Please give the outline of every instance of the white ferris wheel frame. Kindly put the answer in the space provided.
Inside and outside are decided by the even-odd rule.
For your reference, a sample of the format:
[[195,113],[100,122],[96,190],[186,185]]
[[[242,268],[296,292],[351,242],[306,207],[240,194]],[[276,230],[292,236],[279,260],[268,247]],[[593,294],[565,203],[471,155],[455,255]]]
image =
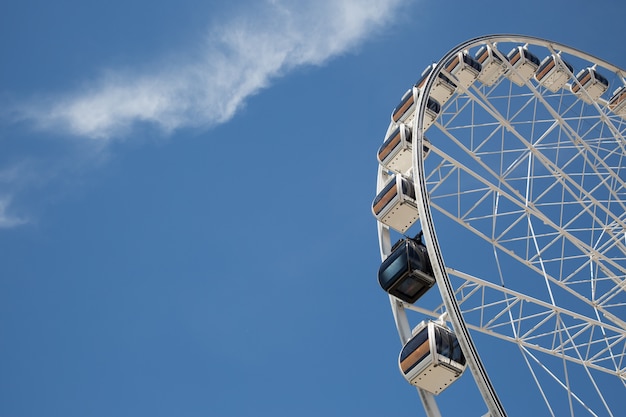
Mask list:
[[[530,363],[540,367],[568,392],[569,401],[588,409],[590,415],[597,415],[570,389],[569,381],[556,375],[538,359],[535,352],[550,355],[583,368],[595,386],[590,371],[598,371],[614,376],[626,387],[626,322],[613,312],[614,302],[620,308],[626,288],[626,237],[617,244],[615,236],[626,232],[626,216],[616,214],[606,201],[600,201],[574,179],[570,181],[566,172],[543,155],[541,149],[530,142],[494,107],[480,89],[459,87],[460,91],[469,101],[480,104],[484,110],[527,146],[526,158],[517,162],[518,167],[534,159],[551,168],[556,182],[583,197],[582,212],[595,217],[604,216],[605,230],[599,230],[598,246],[592,247],[573,236],[568,227],[577,222],[577,217],[558,225],[529,199],[502,181],[498,183],[486,179],[429,142],[430,152],[446,159],[446,168],[434,175],[424,169],[424,116],[429,94],[439,74],[451,75],[445,71],[445,64],[460,52],[484,45],[494,46],[500,42],[540,46],[560,57],[561,53],[571,55],[609,70],[625,85],[626,72],[610,63],[571,47],[536,37],[504,34],[479,37],[459,44],[442,57],[434,67],[417,101],[413,123],[412,170],[419,220],[442,302],[435,307],[424,307],[403,302],[390,295],[391,307],[401,342],[405,343],[412,335],[407,309],[432,317],[444,317],[451,323],[467,360],[467,364],[491,417],[503,417],[507,415],[483,364],[469,330],[490,335],[518,346],[546,402],[551,415],[561,415],[558,410],[552,410]],[[540,236],[535,234],[530,219],[526,227],[530,230],[526,245],[535,246],[535,254],[518,254],[492,236],[479,236],[492,243],[497,263],[499,251],[544,277],[549,297],[545,300],[446,266],[437,236],[431,207],[466,228],[470,228],[468,217],[448,211],[431,201],[432,187],[452,172],[461,172],[479,183],[485,192],[481,199],[492,198],[496,207],[500,198],[518,204],[518,216],[513,223],[524,222],[532,217],[550,225],[559,232],[558,236]],[[590,255],[586,266],[604,268],[603,274],[610,279],[610,290],[591,299],[572,289],[571,277],[554,277],[544,270],[548,260],[542,258],[542,251],[558,245],[559,239],[565,239],[578,245],[580,252]],[[594,163],[604,160],[597,153],[544,98],[537,85],[527,82],[526,87],[534,100],[543,104],[553,119],[554,125],[564,130]],[[608,187],[621,192],[611,196],[611,203],[626,212],[625,180],[620,176],[624,173],[609,164],[600,168],[607,180],[619,184]],[[606,114],[606,101],[593,103],[610,134],[615,138],[620,158],[626,156],[625,126],[616,127]],[[558,304],[552,294],[552,289],[564,292],[592,308],[593,313],[576,311]],[[378,230],[381,258],[385,259],[391,251],[390,228],[378,221]],[[417,388],[428,417],[440,417],[441,413],[433,395]],[[383,166],[378,167],[377,193],[383,188],[390,175]],[[502,177],[477,156],[467,151],[479,168],[492,173],[493,178]],[[434,126],[455,140],[439,117]],[[595,387],[608,416],[614,415],[602,396],[600,388]],[[608,258],[604,253],[617,250],[623,254],[617,258]],[[479,321],[465,321],[468,311],[480,317]],[[463,283],[455,288],[452,284],[451,275]],[[462,199],[463,191],[459,189],[457,198]],[[387,134],[395,127],[391,122]],[[540,247],[538,240],[548,241]],[[480,235],[479,230],[473,229],[473,234]],[[568,256],[562,248],[562,258]],[[510,71],[511,65],[503,58]],[[603,237],[605,232],[613,237]]]

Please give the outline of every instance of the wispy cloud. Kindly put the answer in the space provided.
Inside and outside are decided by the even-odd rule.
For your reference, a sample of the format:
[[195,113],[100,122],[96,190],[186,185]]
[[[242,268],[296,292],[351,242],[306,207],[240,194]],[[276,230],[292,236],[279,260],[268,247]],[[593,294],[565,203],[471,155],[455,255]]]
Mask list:
[[293,69],[305,65],[319,65],[353,48],[391,22],[404,0],[320,0],[307,2],[275,0],[264,3],[248,15],[233,16],[226,24],[212,28],[201,48],[185,61],[177,57],[175,62],[150,73],[134,73],[109,71],[85,90],[50,99],[47,103],[22,107],[22,117],[34,122],[39,128],[61,130],[72,135],[105,140],[126,135],[135,123],[150,123],[167,132],[183,127],[212,126],[229,120],[244,104],[246,99],[269,85],[272,80]]
[[[322,65],[334,57],[353,51],[366,40],[379,34],[400,15],[402,6],[411,0],[267,0],[263,2],[248,2],[244,13],[233,14],[210,27],[202,40],[193,42],[195,47],[157,57],[150,66],[137,69],[108,69],[93,77],[86,73],[79,89],[45,97],[45,92],[36,92],[38,100],[24,101],[10,112],[24,126],[34,126],[36,141],[45,141],[47,136],[54,136],[56,151],[53,155],[12,155],[6,159],[15,167],[0,167],[0,228],[13,227],[28,222],[27,217],[14,214],[22,208],[20,197],[26,189],[41,188],[72,172],[80,171],[92,161],[101,162],[111,142],[126,139],[137,125],[156,127],[167,135],[179,128],[207,128],[229,121],[245,104],[247,99],[270,85],[274,80],[302,66]],[[73,138],[71,148],[59,151],[60,138]]]
[[6,228],[10,228],[24,224],[28,222],[28,220],[24,218],[16,216],[10,213],[9,214],[10,197],[4,197],[0,199],[0,229]]

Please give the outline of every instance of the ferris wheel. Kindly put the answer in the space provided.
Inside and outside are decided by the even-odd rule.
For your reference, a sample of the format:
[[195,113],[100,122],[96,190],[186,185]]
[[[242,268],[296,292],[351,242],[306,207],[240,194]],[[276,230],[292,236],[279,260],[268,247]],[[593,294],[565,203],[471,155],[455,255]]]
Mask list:
[[626,404],[626,71],[580,50],[543,39],[514,35],[493,35],[472,39],[453,48],[436,63],[428,66],[395,108],[378,155],[377,195],[371,207],[377,220],[382,262],[378,276],[381,287],[387,292],[402,345],[398,361],[401,375],[416,388],[428,417],[441,417],[439,398],[473,392],[480,399],[477,411],[466,409],[465,415],[500,417],[507,415],[586,416],[620,416]]

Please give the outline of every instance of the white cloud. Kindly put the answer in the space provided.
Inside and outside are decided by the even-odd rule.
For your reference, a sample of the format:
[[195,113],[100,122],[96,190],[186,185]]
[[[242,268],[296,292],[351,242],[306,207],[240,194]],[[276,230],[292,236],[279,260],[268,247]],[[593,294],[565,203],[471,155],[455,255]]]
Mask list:
[[11,203],[11,199],[9,196],[5,196],[0,199],[0,229],[5,228],[10,228],[24,224],[28,222],[27,219],[21,217],[15,216],[9,213],[9,208]]
[[[192,127],[208,128],[228,121],[245,105],[246,99],[267,87],[276,79],[299,67],[310,65],[321,65],[334,57],[352,51],[367,39],[377,35],[400,15],[402,5],[413,0],[267,0],[261,3],[252,0],[238,10],[246,10],[221,21],[212,27],[195,47],[156,58],[151,66],[132,70],[108,69],[96,80],[83,82],[77,90],[44,98],[39,94],[37,99],[15,107],[4,116],[13,115],[25,125],[37,127],[29,148],[3,155],[6,165],[0,168],[0,228],[9,228],[28,223],[32,217],[14,214],[24,209],[23,196],[28,195],[31,206],[35,200],[45,204],[55,184],[61,183],[60,190],[68,183],[80,182],[81,173],[107,160],[110,141],[125,139],[137,124],[149,124],[167,134],[179,128]],[[68,144],[63,138],[78,138]],[[35,151],[29,153],[28,149],[45,149],[45,152]],[[36,197],[40,191],[47,196]]]
[[126,134],[135,123],[148,122],[167,132],[183,127],[212,126],[229,120],[242,106],[247,98],[268,86],[273,79],[299,66],[323,64],[329,59],[350,50],[391,22],[405,0],[319,0],[310,2],[291,0],[271,0],[247,14],[234,17],[225,24],[212,29],[199,51],[193,51],[193,59],[176,58],[173,64],[159,65],[160,70],[149,73],[134,73],[110,71],[94,84],[81,91],[50,99],[47,104],[23,107],[22,116],[36,124],[39,128],[65,132],[73,135],[106,141]]

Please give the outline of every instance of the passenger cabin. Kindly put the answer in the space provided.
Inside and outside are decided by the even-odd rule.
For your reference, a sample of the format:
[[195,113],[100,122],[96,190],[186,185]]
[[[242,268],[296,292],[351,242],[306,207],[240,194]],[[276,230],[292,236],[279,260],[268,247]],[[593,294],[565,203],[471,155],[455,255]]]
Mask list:
[[[438,102],[442,106],[452,97],[455,92],[457,87],[455,83],[450,80],[447,76],[440,72],[437,78],[433,83],[430,90],[429,95],[431,97]],[[422,91],[429,77],[429,76],[437,64],[431,64],[422,72],[421,76],[416,85]]]
[[[401,123],[385,140],[378,151],[377,157],[380,164],[388,170],[398,173],[407,173],[412,167],[413,162],[412,157],[412,132],[409,126]],[[428,145],[428,141],[425,136],[423,139],[423,150],[422,157],[425,159],[430,149]]]
[[[421,91],[420,89],[414,86],[404,94],[399,104],[397,105],[392,114],[392,121],[395,123],[403,123],[408,125],[412,124],[415,116],[416,104],[418,102]],[[439,115],[441,108],[440,103],[428,96],[427,105],[425,111],[423,125],[424,130],[428,129]]]
[[477,79],[483,84],[489,86],[493,85],[507,70],[507,66],[496,49],[496,48],[489,45],[483,45],[477,52],[474,59],[483,67]]
[[510,51],[507,58],[512,68],[505,74],[511,81],[519,86],[525,85],[534,75],[540,64],[540,60],[524,46],[518,46]]
[[420,240],[408,238],[404,238],[397,242],[389,255],[382,263],[378,272],[378,281],[383,290],[401,300],[408,303],[413,304],[435,284],[435,280],[426,247]]
[[559,56],[557,55],[553,54],[546,57],[541,63],[535,74],[535,78],[538,83],[554,93],[563,88],[572,75],[573,71],[573,67]]
[[614,91],[613,95],[609,101],[608,106],[611,111],[625,119],[626,119],[626,86],[622,86]]
[[445,70],[454,76],[456,84],[466,89],[476,80],[480,73],[482,68],[480,63],[470,56],[468,52],[462,51],[448,61],[445,66]]
[[413,182],[399,174],[395,174],[385,185],[375,198],[372,204],[372,211],[377,220],[402,233],[406,232],[415,222],[418,218],[418,212],[416,202],[416,197]]
[[466,360],[454,333],[443,325],[430,321],[424,321],[416,327],[410,340],[404,345],[399,356],[399,367],[404,377],[409,383],[436,395],[446,389],[461,376],[466,367]]
[[594,68],[592,66],[579,71],[574,82],[570,85],[571,92],[590,105],[597,100],[609,87],[609,81]]

